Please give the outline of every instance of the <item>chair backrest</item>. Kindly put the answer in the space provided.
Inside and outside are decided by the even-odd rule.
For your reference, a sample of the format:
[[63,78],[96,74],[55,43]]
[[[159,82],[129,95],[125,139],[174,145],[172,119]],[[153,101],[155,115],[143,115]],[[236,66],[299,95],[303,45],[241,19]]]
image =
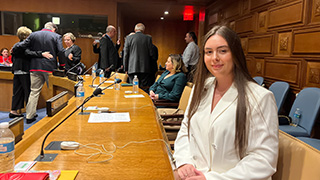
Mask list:
[[128,75],[124,73],[118,73],[119,78],[123,81],[121,82],[127,82]]
[[319,114],[320,102],[320,88],[306,88],[301,91],[300,91],[295,100],[291,108],[289,115],[292,119],[297,107],[301,110],[301,116],[299,124],[299,126],[303,127],[308,133],[310,137],[313,126]]
[[273,92],[276,102],[278,109],[278,114],[284,103],[288,93],[289,89],[289,84],[287,82],[277,81],[278,82],[274,82],[269,88],[269,90]]
[[258,84],[262,86],[264,81],[264,78],[260,76],[256,76],[252,78],[258,83]]
[[186,86],[185,87],[182,94],[180,99],[178,108],[184,111],[185,111],[188,103],[189,98],[191,93],[192,87]]

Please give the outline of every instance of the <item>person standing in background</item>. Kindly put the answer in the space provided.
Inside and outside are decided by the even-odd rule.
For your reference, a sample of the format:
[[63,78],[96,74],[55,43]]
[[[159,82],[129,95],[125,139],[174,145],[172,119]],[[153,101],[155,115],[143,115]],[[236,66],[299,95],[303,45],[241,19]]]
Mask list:
[[[119,57],[117,48],[113,42],[112,43],[112,38],[114,38],[117,33],[116,29],[114,26],[110,25],[106,28],[106,34],[100,40],[100,53],[101,57],[99,67],[100,68],[105,71],[105,77],[109,77],[111,73],[111,71],[114,71],[118,66],[118,57]],[[109,68],[112,64],[113,66],[110,70]]]
[[188,81],[193,81],[193,75],[195,67],[198,62],[199,56],[199,48],[197,44],[197,38],[195,33],[193,32],[188,32],[185,37],[185,40],[187,44],[187,46],[184,51],[183,53],[183,57],[182,58],[184,63],[188,70]]
[[40,93],[45,82],[49,83],[48,80],[48,74],[53,72],[54,69],[57,69],[58,64],[57,60],[57,56],[59,56],[59,60],[60,66],[64,66],[64,62],[65,58],[64,53],[65,49],[63,48],[61,35],[54,33],[59,29],[55,24],[51,22],[47,22],[42,30],[31,33],[29,37],[18,45],[13,48],[14,52],[16,48],[21,48],[25,49],[28,48],[32,51],[48,51],[52,54],[53,58],[48,59],[43,57],[41,58],[32,58],[30,67],[31,91],[29,96],[28,103],[26,109],[26,119],[27,123],[31,123],[36,120],[36,110]]
[[80,47],[74,44],[76,37],[71,33],[69,32],[63,35],[64,44],[65,42],[66,46],[67,46],[65,52],[66,59],[65,66],[65,70],[67,71],[72,68],[71,72],[73,72],[80,75],[83,70],[79,64],[78,67],[73,68],[73,67],[79,63],[81,59],[81,55],[82,51]]
[[[29,74],[30,67],[30,63],[31,57],[40,57],[38,58],[44,57],[48,59],[52,58],[53,57],[49,52],[35,51],[31,51],[28,49],[20,49],[12,52],[12,57],[13,61],[12,72],[14,74],[13,83],[13,88],[12,105],[11,110],[9,114],[9,118],[23,117],[23,115],[19,114],[17,110],[22,109],[24,106],[24,102],[28,103],[28,100],[30,92],[30,72]],[[17,35],[20,40],[21,41],[17,43],[13,46],[17,46],[19,44],[29,36],[32,32],[29,28],[23,26],[17,29]]]
[[153,55],[152,44],[152,40],[151,36],[144,34],[145,26],[141,23],[136,24],[134,29],[135,33],[131,35],[127,36],[124,46],[124,53],[123,62],[125,70],[129,77],[129,82],[132,83],[135,74],[138,76],[139,82],[139,87],[148,92],[149,87],[154,83],[150,80],[150,76],[154,76],[152,73],[152,59]]
[[12,56],[9,56],[9,50],[6,48],[2,48],[0,52],[1,52],[0,60],[0,64],[3,64],[5,66],[11,66],[12,64]]

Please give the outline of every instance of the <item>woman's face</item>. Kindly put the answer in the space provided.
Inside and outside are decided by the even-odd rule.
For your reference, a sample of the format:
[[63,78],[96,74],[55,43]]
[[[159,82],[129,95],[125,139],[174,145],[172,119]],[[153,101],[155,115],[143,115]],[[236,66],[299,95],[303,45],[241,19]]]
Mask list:
[[173,70],[173,64],[171,58],[172,57],[168,57],[168,58],[165,64],[166,68],[166,70],[170,71]]
[[2,54],[3,57],[6,58],[8,57],[8,50],[6,49],[4,49],[1,54]]
[[69,47],[73,45],[73,43],[71,39],[70,36],[65,36],[64,38],[64,42],[68,48]]
[[227,42],[226,41],[222,36],[218,35],[212,35],[207,41],[205,45],[204,52],[205,53],[204,58],[205,64],[207,68],[210,72],[213,75],[217,78],[224,78],[229,77],[233,78],[233,66],[234,66],[232,58],[232,54]]

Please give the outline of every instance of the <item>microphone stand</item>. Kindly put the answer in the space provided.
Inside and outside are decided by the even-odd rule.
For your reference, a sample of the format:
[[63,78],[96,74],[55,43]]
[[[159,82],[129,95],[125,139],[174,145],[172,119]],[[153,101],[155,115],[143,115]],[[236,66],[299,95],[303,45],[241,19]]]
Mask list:
[[89,70],[93,68],[93,65],[94,67],[97,63],[98,62],[95,63],[88,69],[83,73],[81,74],[85,75]]
[[86,98],[82,104],[78,107],[70,114],[57,125],[52,129],[48,132],[43,141],[41,146],[41,150],[40,154],[35,160],[35,161],[48,162],[52,162],[58,154],[44,154],[44,145],[46,140],[51,133],[64,122],[80,108],[84,106],[85,102],[86,103],[92,98],[99,95],[100,94],[102,94],[102,91],[115,84],[115,83],[119,83],[122,81],[120,80],[110,85],[103,89],[99,88],[94,91],[92,95]]

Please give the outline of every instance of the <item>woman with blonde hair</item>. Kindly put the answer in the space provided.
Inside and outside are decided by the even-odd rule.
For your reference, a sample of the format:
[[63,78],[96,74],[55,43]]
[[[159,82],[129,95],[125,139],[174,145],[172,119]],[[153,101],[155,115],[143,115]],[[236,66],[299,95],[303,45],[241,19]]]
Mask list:
[[155,100],[162,99],[177,102],[179,101],[182,93],[187,82],[185,73],[187,72],[186,68],[183,63],[181,56],[177,54],[170,54],[167,60],[166,65],[166,71],[162,73],[162,74],[158,80],[150,87],[149,91],[149,95],[151,99]]
[[195,84],[191,94],[188,106],[177,137],[174,144],[175,149],[174,156],[178,170],[178,176],[183,180],[196,179],[200,180],[209,179],[271,179],[271,176],[276,172],[278,153],[278,121],[277,108],[273,94],[268,90],[255,83],[249,73],[246,64],[246,60],[241,45],[240,39],[235,32],[225,26],[216,26],[207,33],[204,40],[201,59],[199,60],[195,76]]
[[[12,52],[12,56],[13,62],[12,71],[14,75],[13,82],[13,87],[12,106],[9,114],[9,118],[22,117],[24,116],[18,112],[18,110],[24,107],[24,101],[27,104],[30,92],[30,72],[29,74],[30,67],[30,63],[31,57],[45,57],[49,59],[53,57],[49,52],[33,51],[32,51],[28,49],[17,49],[19,50],[15,50]],[[18,45],[29,36],[32,32],[29,28],[23,26],[17,29],[17,35],[20,40],[21,41],[17,43],[12,47],[14,47]]]
[[70,32],[64,34],[63,37],[64,42],[67,47],[66,48],[65,55],[67,58],[65,66],[65,70],[67,71],[72,68],[71,72],[73,72],[77,74],[81,74],[83,70],[82,67],[83,66],[78,65],[78,66],[74,68],[73,67],[77,65],[80,61],[81,59],[81,55],[82,51],[80,47],[74,44],[76,37]]

